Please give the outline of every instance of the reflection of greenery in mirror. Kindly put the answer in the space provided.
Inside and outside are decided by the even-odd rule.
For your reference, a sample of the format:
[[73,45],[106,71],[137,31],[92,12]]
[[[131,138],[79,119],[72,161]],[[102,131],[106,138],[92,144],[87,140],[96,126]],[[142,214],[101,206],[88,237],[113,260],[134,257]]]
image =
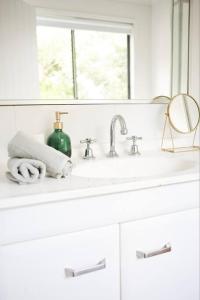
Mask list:
[[57,98],[65,99],[63,98],[73,99],[73,90],[72,69],[71,58],[70,31],[63,28],[40,26],[38,26],[37,31],[38,47],[39,65],[40,87],[41,98]]
[[39,56],[40,88],[41,98],[54,99],[58,98],[61,99],[126,99],[130,96],[128,92],[129,81],[127,63],[128,41],[127,34],[82,30],[72,30],[60,27],[46,26],[37,26],[37,36]]
[[77,76],[78,94],[81,99],[90,99],[95,97],[97,99],[128,99],[127,86],[127,37],[125,34],[107,33],[91,31],[84,31],[78,30],[75,31],[76,35],[77,65]]

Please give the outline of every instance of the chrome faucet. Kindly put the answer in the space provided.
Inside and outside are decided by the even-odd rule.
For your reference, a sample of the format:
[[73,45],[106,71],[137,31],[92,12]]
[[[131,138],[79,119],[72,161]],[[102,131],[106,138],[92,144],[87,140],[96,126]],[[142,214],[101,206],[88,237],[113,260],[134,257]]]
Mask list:
[[120,124],[121,129],[121,133],[122,135],[126,135],[128,132],[126,125],[126,123],[124,119],[121,115],[115,115],[112,119],[110,129],[110,150],[108,156],[110,157],[114,157],[118,156],[118,155],[115,149],[115,129],[116,121],[118,120]]

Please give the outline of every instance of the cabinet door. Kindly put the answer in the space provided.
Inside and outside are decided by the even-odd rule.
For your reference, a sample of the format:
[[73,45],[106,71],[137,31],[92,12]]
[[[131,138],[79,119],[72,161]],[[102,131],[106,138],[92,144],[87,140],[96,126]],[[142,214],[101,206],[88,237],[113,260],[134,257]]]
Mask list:
[[122,260],[121,258],[122,281],[122,300],[199,300],[199,268],[199,217],[198,210],[189,210],[189,211],[156,217],[125,224],[121,226]]
[[0,300],[67,300],[119,300],[119,254],[118,225],[102,228],[38,240],[0,247]]

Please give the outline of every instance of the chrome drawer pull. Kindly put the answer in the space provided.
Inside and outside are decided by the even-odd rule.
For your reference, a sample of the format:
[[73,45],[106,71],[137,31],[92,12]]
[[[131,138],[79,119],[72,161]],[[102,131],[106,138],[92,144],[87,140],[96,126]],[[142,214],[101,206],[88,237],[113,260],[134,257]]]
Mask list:
[[163,254],[169,252],[173,251],[172,250],[172,248],[170,244],[171,243],[166,243],[168,244],[164,245],[161,249],[149,252],[136,251],[136,257],[139,259],[149,258],[150,257]]
[[96,264],[97,265],[91,266],[87,266],[89,267],[82,268],[75,270],[70,268],[66,268],[65,271],[66,277],[75,277],[83,275],[89,273],[98,271],[106,268],[106,259],[103,259],[103,260]]

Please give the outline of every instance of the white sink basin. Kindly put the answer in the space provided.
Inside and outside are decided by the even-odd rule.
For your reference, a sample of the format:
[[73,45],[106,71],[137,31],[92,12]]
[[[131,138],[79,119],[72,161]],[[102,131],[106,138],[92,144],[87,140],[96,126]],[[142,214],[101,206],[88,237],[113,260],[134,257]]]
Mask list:
[[195,166],[195,162],[193,161],[174,158],[156,157],[144,157],[140,156],[140,157],[114,158],[110,158],[99,160],[88,161],[84,161],[73,168],[72,174],[76,176],[86,177],[91,178],[135,178],[155,176],[159,176],[172,175],[175,173],[188,170]]

